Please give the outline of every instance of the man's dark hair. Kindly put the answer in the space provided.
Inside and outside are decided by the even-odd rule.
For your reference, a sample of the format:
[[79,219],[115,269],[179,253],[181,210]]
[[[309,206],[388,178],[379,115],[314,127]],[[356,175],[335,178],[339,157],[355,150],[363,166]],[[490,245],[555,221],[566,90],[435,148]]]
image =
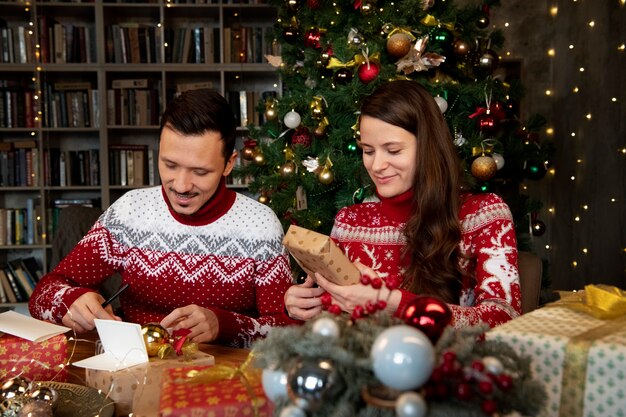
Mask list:
[[184,135],[201,135],[208,131],[219,132],[224,143],[223,154],[226,161],[232,155],[235,145],[236,135],[236,121],[229,104],[219,93],[214,90],[206,88],[186,91],[174,98],[168,105],[161,118],[160,133],[166,126]]

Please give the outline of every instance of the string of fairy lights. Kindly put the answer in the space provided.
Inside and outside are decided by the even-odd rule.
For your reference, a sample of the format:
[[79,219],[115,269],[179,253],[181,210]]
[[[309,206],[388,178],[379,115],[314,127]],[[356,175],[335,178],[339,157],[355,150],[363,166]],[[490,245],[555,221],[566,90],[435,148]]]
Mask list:
[[[545,71],[549,87],[541,92],[533,92],[537,96],[542,95],[547,101],[557,97],[570,101],[575,100],[584,103],[584,94],[603,94],[602,103],[603,108],[610,106],[621,106],[625,98],[623,91],[609,90],[600,91],[597,89],[585,91],[582,86],[589,82],[587,67],[582,63],[575,66],[573,72],[577,74],[564,82],[556,77],[566,76],[564,71]],[[549,119],[543,133],[550,141],[560,137],[562,143],[580,138],[593,137],[593,127],[589,122],[595,118],[594,110],[585,110],[583,106],[578,106],[580,114],[573,114],[568,120],[569,126],[557,126]],[[556,64],[555,58],[576,52],[583,56],[593,56],[593,51],[589,50],[580,51],[580,48],[594,48],[593,42],[557,42],[557,37],[568,36],[563,33],[553,33],[545,57],[546,68],[555,68]],[[558,175],[566,176],[572,184],[570,190],[574,190],[577,179],[589,174],[583,147],[579,146],[575,148],[575,153],[571,166],[574,167],[572,172],[558,172],[552,164],[548,164],[546,182],[534,187],[533,190],[555,180]],[[553,3],[546,10],[547,17],[553,24],[560,17],[570,19],[575,14],[566,8],[581,6],[584,0],[571,0],[566,2]],[[589,196],[571,194],[571,200],[578,209],[573,211],[571,222],[574,227],[583,223],[591,211],[589,202],[584,200]],[[609,22],[604,22],[591,12],[586,15],[585,22],[570,22],[571,26],[578,24],[583,32],[575,34],[578,40],[596,30],[605,29]],[[591,248],[581,240],[580,245],[575,252],[571,253],[568,262],[572,272],[576,270],[590,253]],[[626,40],[613,35],[608,46],[609,54],[626,54]],[[502,30],[507,41],[512,38],[511,31],[520,30],[521,20],[503,22],[493,27]],[[552,224],[563,219],[556,218],[559,210],[548,195],[548,204],[543,208]],[[525,50],[511,50],[509,41],[502,52],[503,58],[510,59],[522,58],[529,52]],[[618,204],[623,196],[624,190],[618,189],[616,181],[616,188],[606,201],[599,200],[594,204]],[[548,256],[557,242],[550,243],[550,232],[543,237],[542,247],[535,247],[536,251]],[[626,157],[626,148],[623,141],[616,146],[615,151],[620,157]],[[569,85],[569,91],[556,91],[554,85]],[[626,0],[616,0],[621,12],[626,4]],[[526,192],[529,188],[529,184],[524,183],[520,186]],[[616,248],[626,255],[626,248]],[[585,62],[590,66],[594,62]],[[552,111],[560,111],[552,107]],[[562,61],[558,62],[563,67]]]

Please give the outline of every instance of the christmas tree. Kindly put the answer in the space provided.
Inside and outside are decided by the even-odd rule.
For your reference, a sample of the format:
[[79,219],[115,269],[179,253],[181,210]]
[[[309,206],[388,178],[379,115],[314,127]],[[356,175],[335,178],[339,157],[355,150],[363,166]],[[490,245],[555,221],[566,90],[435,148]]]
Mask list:
[[457,6],[453,1],[431,0],[388,1],[384,0],[268,0],[279,10],[273,39],[281,45],[281,55],[268,57],[280,70],[284,92],[279,96],[268,94],[259,106],[265,120],[260,127],[250,126],[250,138],[246,140],[242,155],[248,162],[238,169],[236,175],[253,179],[249,186],[262,202],[268,204],[283,222],[284,227],[294,224],[324,233],[330,232],[336,212],[344,206],[360,202],[372,195],[374,190],[362,165],[358,145],[358,112],[361,100],[382,83],[397,79],[411,79],[424,85],[433,95],[445,117],[467,172],[468,182],[474,192],[495,192],[503,196],[513,211],[520,249],[528,249],[531,222],[533,233],[543,233],[542,223],[531,214],[540,208],[541,203],[519,193],[520,185],[524,180],[538,180],[545,176],[551,151],[537,133],[544,121],[539,115],[525,122],[518,119],[518,105],[523,91],[520,83],[499,71],[500,58],[498,52],[504,41],[501,32],[490,28],[490,10],[500,2],[489,0],[476,4]]

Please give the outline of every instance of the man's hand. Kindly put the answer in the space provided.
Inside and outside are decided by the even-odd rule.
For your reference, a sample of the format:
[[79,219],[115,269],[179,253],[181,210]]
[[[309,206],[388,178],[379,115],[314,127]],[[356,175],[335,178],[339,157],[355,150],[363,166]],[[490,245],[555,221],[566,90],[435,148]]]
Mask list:
[[114,314],[111,305],[104,308],[101,305],[105,300],[98,292],[87,292],[76,299],[62,319],[62,324],[72,329],[77,333],[81,333],[95,329],[95,318],[101,319],[122,321],[122,319]]
[[314,280],[308,275],[305,282],[299,285],[292,285],[286,292],[284,296],[284,303],[290,317],[297,320],[309,320],[319,315],[322,310],[322,305],[320,297],[324,292],[323,288],[314,287]]
[[219,331],[219,324],[217,316],[213,311],[193,304],[174,310],[162,320],[160,324],[167,329],[175,330],[183,328],[191,331],[188,337],[190,341],[198,343],[208,343],[213,341],[217,338]]

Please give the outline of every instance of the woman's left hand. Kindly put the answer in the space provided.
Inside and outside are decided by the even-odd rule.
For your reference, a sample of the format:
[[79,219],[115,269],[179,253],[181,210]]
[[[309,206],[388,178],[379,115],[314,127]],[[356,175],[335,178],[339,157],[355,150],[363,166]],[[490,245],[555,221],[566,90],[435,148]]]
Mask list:
[[[375,302],[377,299],[384,298],[380,295],[387,295],[388,291],[384,286],[380,289],[376,289],[368,285],[367,286],[360,283],[351,285],[338,285],[328,280],[318,273],[315,274],[317,284],[331,295],[334,303],[340,307],[342,311],[352,313],[354,309],[357,305],[364,307],[368,301]],[[367,276],[371,279],[379,278],[375,271],[357,262],[355,264],[361,273],[361,276]]]
[[192,331],[188,336],[188,340],[198,343],[208,343],[213,341],[217,338],[219,330],[219,323],[216,314],[210,310],[194,304],[179,308],[174,310],[162,320],[160,324],[165,328],[175,330],[184,328]]

